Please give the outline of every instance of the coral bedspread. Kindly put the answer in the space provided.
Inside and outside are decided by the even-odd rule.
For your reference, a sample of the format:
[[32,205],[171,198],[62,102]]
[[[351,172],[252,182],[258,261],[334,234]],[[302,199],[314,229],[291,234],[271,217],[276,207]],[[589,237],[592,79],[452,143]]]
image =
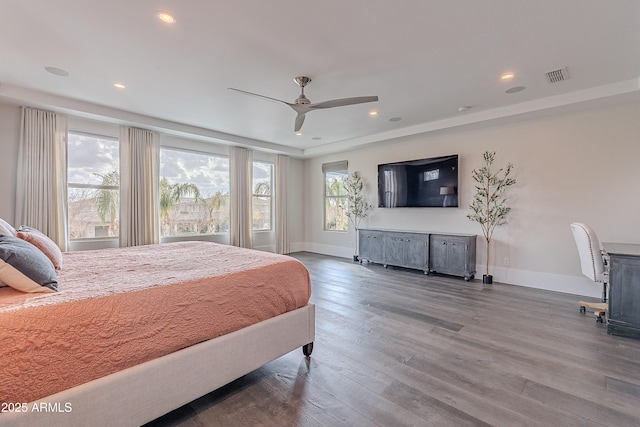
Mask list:
[[0,402],[30,402],[60,391],[233,331],[306,305],[310,297],[311,287],[308,271],[300,262],[290,257],[206,242],[182,242],[129,248],[64,253],[64,267],[58,274],[60,292],[49,294],[26,294],[6,287],[0,288]]

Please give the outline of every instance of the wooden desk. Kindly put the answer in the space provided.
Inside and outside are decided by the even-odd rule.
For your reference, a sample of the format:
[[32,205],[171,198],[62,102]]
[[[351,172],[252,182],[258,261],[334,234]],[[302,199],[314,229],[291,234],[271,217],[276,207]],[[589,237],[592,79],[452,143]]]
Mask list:
[[607,243],[603,243],[603,248],[609,257],[609,283],[610,291],[608,303],[608,311],[607,330],[609,334],[640,338],[640,244]]

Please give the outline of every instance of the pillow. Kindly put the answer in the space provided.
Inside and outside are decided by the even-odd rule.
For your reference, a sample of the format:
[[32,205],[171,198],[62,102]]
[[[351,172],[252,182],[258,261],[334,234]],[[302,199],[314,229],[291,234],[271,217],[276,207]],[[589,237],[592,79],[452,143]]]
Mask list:
[[0,235],[0,281],[13,288],[24,292],[37,293],[53,292],[58,290],[58,286],[55,268],[51,262],[38,248],[31,244],[14,236]]
[[29,226],[23,225],[22,225],[15,231],[17,232],[22,231],[35,232],[44,235],[44,233],[38,229]]
[[14,227],[12,226],[7,222],[1,218],[0,219],[0,234],[11,235],[15,236],[16,235],[16,231]]
[[[0,219],[0,235],[7,235],[11,236],[11,235],[15,236],[16,235],[16,231],[14,227],[7,222],[1,218]],[[8,285],[4,284],[0,279],[0,287],[5,287]]]
[[39,249],[50,259],[56,270],[60,270],[62,265],[63,257],[60,248],[47,236],[38,230],[34,228],[22,226],[17,231],[17,237],[31,243]]

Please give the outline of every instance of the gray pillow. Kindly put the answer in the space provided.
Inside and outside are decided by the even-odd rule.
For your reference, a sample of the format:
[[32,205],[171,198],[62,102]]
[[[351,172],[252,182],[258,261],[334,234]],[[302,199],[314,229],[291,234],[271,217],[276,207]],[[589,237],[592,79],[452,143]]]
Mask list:
[[50,259],[34,245],[19,238],[7,235],[0,235],[0,282],[18,290],[26,292],[53,292],[58,290],[58,283],[55,269]]

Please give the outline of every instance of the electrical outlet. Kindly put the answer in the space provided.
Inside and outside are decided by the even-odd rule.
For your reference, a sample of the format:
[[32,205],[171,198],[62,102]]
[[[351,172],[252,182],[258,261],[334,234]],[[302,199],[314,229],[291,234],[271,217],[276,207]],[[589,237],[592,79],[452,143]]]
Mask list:
[[505,257],[504,260],[504,266],[509,266],[510,264],[510,259],[507,257]]

